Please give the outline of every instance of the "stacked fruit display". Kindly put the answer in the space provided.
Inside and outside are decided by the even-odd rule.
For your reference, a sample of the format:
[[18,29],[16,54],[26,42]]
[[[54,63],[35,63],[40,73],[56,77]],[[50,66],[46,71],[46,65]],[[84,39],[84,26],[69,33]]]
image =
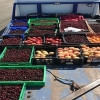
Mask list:
[[63,59],[80,59],[81,55],[80,49],[75,47],[65,47],[63,48],[61,47],[57,49],[57,52],[58,58]]
[[37,37],[39,36],[36,37],[32,36],[34,37],[30,36],[32,37],[29,36],[25,38],[27,39],[22,42],[26,45],[42,45],[43,43],[43,37]]
[[0,100],[19,100],[19,97],[21,92],[22,86],[20,85],[0,85]]

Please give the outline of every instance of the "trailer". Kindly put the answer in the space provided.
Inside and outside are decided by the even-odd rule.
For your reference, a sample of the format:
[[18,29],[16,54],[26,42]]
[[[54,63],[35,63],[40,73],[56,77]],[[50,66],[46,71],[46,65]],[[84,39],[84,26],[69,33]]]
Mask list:
[[[57,63],[52,64],[52,65],[47,62],[46,67],[46,75],[45,86],[41,85],[39,86],[35,85],[40,83],[33,83],[32,86],[27,86],[28,83],[26,83],[26,89],[24,97],[21,99],[19,100],[100,100],[100,61],[99,59],[97,60],[92,60],[96,63],[89,63],[75,64],[71,62],[67,62],[66,64],[62,65],[55,61]],[[39,0],[15,0],[15,2],[13,5],[12,18],[10,22],[7,26],[5,30],[2,35],[2,37],[6,35],[9,35],[9,29],[14,30],[14,28],[11,23],[17,20],[25,21],[30,19],[31,18],[53,18],[58,18],[60,21],[61,17],[62,16],[68,14],[80,14],[84,16],[84,17],[87,21],[87,23],[91,24],[98,23],[100,19],[100,14],[99,10],[100,0],[69,0],[56,0],[58,1],[50,0],[52,1],[46,0],[47,1]],[[40,63],[38,62],[39,64],[34,65],[34,64],[30,66],[41,66]],[[99,46],[99,43],[95,45]],[[47,46],[46,44],[47,48],[51,45]],[[26,26],[24,27],[28,27],[30,26]],[[25,29],[26,28],[22,29],[25,30]],[[81,61],[80,59],[79,63]],[[0,65],[3,64],[0,62],[1,63]],[[23,65],[22,65],[23,67],[25,66]],[[10,28],[13,27],[12,29]]]

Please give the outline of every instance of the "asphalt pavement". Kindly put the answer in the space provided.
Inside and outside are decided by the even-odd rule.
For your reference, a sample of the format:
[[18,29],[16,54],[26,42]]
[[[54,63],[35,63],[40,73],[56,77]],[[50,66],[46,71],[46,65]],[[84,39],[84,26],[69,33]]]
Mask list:
[[2,34],[6,26],[7,26],[11,19],[13,6],[14,0],[0,0],[0,36]]

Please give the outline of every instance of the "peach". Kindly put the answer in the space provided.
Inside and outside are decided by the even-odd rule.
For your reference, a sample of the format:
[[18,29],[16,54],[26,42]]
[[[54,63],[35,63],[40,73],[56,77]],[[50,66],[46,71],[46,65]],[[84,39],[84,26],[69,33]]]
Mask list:
[[73,50],[68,50],[69,53],[73,53]]
[[71,56],[65,56],[66,59],[71,59]]
[[89,56],[89,53],[87,52],[82,53],[86,56]]
[[78,51],[74,52],[74,55],[75,53],[78,57],[80,54],[80,52],[76,52]]
[[58,50],[63,50],[63,48],[58,48]]

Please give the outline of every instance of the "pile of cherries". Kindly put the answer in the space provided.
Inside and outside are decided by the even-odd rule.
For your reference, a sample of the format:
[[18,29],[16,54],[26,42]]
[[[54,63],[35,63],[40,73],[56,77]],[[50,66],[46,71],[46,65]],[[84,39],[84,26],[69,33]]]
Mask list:
[[23,22],[19,21],[15,21],[14,23],[13,21],[13,26],[27,26],[27,22],[21,21]]
[[50,34],[54,34],[55,33],[54,30],[34,30],[32,31],[31,29],[28,33],[30,34],[28,35],[39,35]]
[[30,57],[31,53],[31,49],[21,48],[8,48],[4,56],[1,61],[2,62],[29,62]]
[[1,45],[20,45],[21,39],[20,37],[14,37],[12,38],[4,38],[2,41]]
[[42,25],[40,26],[32,26],[30,27],[36,30],[47,29],[55,29],[56,27],[56,25]]
[[20,85],[0,85],[0,100],[18,100],[21,92],[22,86]]
[[14,68],[10,69],[0,69],[0,80],[3,81],[42,81],[43,79],[43,73],[44,73],[42,68],[28,68],[20,69],[22,68],[18,69],[12,69]]
[[88,38],[87,40],[86,36],[82,35],[66,35],[65,38],[66,42],[69,43],[89,43]]
[[100,34],[100,24],[90,24],[90,25],[94,32],[99,32]]
[[20,30],[10,30],[9,34],[24,34],[25,30],[24,30],[18,29]]

